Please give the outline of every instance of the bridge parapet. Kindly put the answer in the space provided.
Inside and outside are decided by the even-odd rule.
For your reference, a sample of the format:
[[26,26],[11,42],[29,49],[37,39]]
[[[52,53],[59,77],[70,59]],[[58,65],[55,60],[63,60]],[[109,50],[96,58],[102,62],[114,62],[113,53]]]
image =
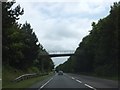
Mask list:
[[74,55],[75,50],[66,50],[62,51],[63,50],[59,51],[48,51],[47,50],[48,54],[44,53],[39,54],[42,56],[50,55],[48,56],[52,57],[56,57],[69,56]]
[[76,51],[74,50],[66,50],[62,51],[63,50],[59,51],[48,51],[49,54],[72,54]]

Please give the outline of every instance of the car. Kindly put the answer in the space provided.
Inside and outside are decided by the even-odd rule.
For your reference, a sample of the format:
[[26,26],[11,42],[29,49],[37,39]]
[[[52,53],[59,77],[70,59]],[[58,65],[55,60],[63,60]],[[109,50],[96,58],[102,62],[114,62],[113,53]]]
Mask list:
[[59,71],[58,74],[59,75],[63,75],[63,71]]

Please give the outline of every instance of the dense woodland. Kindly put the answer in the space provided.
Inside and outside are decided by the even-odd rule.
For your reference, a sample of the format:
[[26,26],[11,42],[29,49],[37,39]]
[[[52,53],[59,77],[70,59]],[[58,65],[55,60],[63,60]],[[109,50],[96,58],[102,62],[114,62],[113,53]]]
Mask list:
[[[21,8],[20,5],[19,5],[14,8],[12,6],[16,3],[14,2],[3,2],[2,5],[2,39],[2,55],[3,61],[2,59],[3,67],[9,66],[13,68],[15,68],[19,70],[23,70],[25,71],[29,68],[33,67],[33,69],[36,69],[40,71],[41,72],[47,72],[51,71],[54,67],[54,65],[52,61],[48,55],[48,54],[41,44],[39,42],[37,37],[30,24],[26,21],[25,24],[22,24],[18,23],[19,17],[24,14],[24,9]],[[41,54],[43,54],[46,56],[41,56]]]
[[110,12],[108,16],[104,18],[99,20],[98,23],[93,22],[92,25],[92,29],[88,35],[82,39],[82,42],[80,42],[79,46],[76,50],[74,55],[69,58],[65,63],[61,64],[57,67],[56,66],[56,70],[62,70],[65,72],[80,73],[84,73],[93,74],[101,76],[110,76],[114,77],[118,76],[118,49],[120,40],[118,35],[120,32],[120,2],[116,3],[114,3],[114,4],[111,8]]

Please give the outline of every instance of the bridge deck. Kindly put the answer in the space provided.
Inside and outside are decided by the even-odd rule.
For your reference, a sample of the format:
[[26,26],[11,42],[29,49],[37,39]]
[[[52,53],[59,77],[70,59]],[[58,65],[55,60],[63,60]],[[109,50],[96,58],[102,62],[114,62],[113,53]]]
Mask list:
[[73,54],[49,54],[50,57],[59,57],[68,56],[75,55]]

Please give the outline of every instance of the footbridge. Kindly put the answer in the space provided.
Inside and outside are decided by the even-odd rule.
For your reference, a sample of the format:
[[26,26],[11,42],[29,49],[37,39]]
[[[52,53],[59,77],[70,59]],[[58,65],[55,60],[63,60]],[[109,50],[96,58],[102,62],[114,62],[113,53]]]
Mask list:
[[58,50],[60,51],[46,51],[49,53],[47,54],[42,53],[41,56],[45,56],[48,55],[51,57],[61,57],[70,56],[74,55],[75,50],[60,50],[62,51]]

